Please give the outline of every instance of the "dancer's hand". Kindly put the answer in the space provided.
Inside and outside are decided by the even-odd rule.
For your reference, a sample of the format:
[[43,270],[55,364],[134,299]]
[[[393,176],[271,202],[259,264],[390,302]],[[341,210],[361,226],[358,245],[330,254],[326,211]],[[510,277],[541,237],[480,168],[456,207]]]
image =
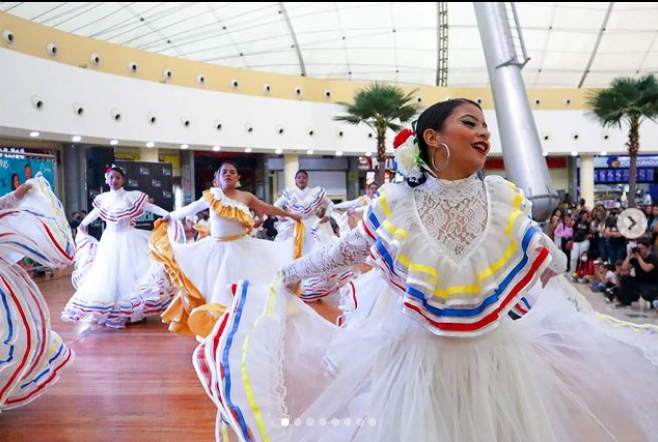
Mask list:
[[302,221],[302,216],[296,213],[290,213],[288,217],[296,221]]
[[78,226],[78,230],[84,233],[87,233],[88,231],[88,226],[83,224],[81,224]]
[[320,222],[321,224],[325,223],[329,221],[329,217],[327,216],[325,216],[321,218]]
[[15,191],[15,197],[20,200],[24,198],[24,197],[31,188],[32,190],[32,185],[27,183],[23,184],[21,184]]

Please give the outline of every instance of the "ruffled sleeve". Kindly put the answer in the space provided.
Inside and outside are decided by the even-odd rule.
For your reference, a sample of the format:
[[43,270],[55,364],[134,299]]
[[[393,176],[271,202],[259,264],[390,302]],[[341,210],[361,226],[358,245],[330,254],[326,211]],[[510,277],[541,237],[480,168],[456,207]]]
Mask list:
[[62,267],[70,265],[73,261],[74,249],[74,244],[62,204],[57,199],[53,193],[48,182],[40,174],[30,181],[33,187],[26,195],[11,208],[0,209],[0,257],[8,262],[14,262],[26,256],[33,260],[50,267]]
[[[565,272],[567,268],[567,257],[557,246],[554,241],[543,232],[536,222],[532,221],[533,224],[537,231],[541,232],[541,236],[539,241],[541,245],[547,249],[551,257],[551,261],[548,268],[557,274]],[[522,189],[514,186],[516,192],[521,196],[522,200],[521,209],[526,217],[532,220],[532,202],[526,198]]]
[[392,288],[403,298],[403,312],[419,321],[435,334],[457,336],[474,336],[482,334],[498,326],[502,318],[522,300],[524,292],[534,284],[551,260],[548,249],[541,244],[542,234],[529,217],[529,203],[514,185],[498,177],[490,177],[485,181],[489,198],[489,220],[485,231],[476,247],[459,262],[454,262],[435,240],[425,233],[415,207],[412,189],[404,184],[387,185],[380,191],[380,195],[369,208],[359,226],[362,233],[373,241],[369,257],[370,264],[381,269]]
[[145,193],[138,191],[131,191],[127,193],[127,199],[121,205],[112,206],[105,195],[109,195],[110,193],[98,195],[93,202],[94,208],[98,210],[98,214],[105,222],[116,223],[126,218],[134,219],[142,215],[145,211],[148,197]]

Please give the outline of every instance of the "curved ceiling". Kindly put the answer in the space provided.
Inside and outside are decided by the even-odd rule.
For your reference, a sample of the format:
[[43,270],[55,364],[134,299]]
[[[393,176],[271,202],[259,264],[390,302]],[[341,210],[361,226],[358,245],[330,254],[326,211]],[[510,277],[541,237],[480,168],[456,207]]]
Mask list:
[[[488,87],[488,76],[472,3],[434,2],[398,3],[359,2],[355,3],[273,2],[0,2],[0,10],[52,28],[141,50],[202,62],[284,74],[335,79],[387,82],[401,84],[436,85],[439,77],[439,34],[447,31],[447,87]],[[614,77],[639,75],[658,72],[658,3],[576,2],[515,3],[530,59],[523,72],[526,84],[530,88],[569,88],[606,86]],[[441,27],[441,12],[447,8],[447,23]]]

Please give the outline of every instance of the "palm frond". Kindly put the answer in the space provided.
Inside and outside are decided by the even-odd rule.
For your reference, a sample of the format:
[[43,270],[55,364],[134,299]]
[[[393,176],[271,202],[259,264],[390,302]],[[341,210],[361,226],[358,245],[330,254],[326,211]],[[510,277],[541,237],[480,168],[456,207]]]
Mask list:
[[418,112],[418,107],[413,101],[413,96],[418,90],[405,94],[403,90],[395,86],[378,83],[374,83],[356,92],[353,103],[337,103],[343,106],[346,115],[333,117],[335,121],[341,121],[351,124],[367,124],[372,127],[382,126],[386,127],[394,121],[407,122]]

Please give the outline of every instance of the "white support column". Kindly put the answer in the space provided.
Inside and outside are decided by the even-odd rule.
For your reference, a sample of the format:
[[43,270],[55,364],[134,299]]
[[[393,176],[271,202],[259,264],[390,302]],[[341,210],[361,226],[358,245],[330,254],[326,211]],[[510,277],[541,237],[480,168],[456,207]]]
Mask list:
[[590,154],[585,154],[580,156],[580,198],[584,198],[586,202],[586,206],[591,210],[594,206],[595,199],[594,194],[594,156]]

